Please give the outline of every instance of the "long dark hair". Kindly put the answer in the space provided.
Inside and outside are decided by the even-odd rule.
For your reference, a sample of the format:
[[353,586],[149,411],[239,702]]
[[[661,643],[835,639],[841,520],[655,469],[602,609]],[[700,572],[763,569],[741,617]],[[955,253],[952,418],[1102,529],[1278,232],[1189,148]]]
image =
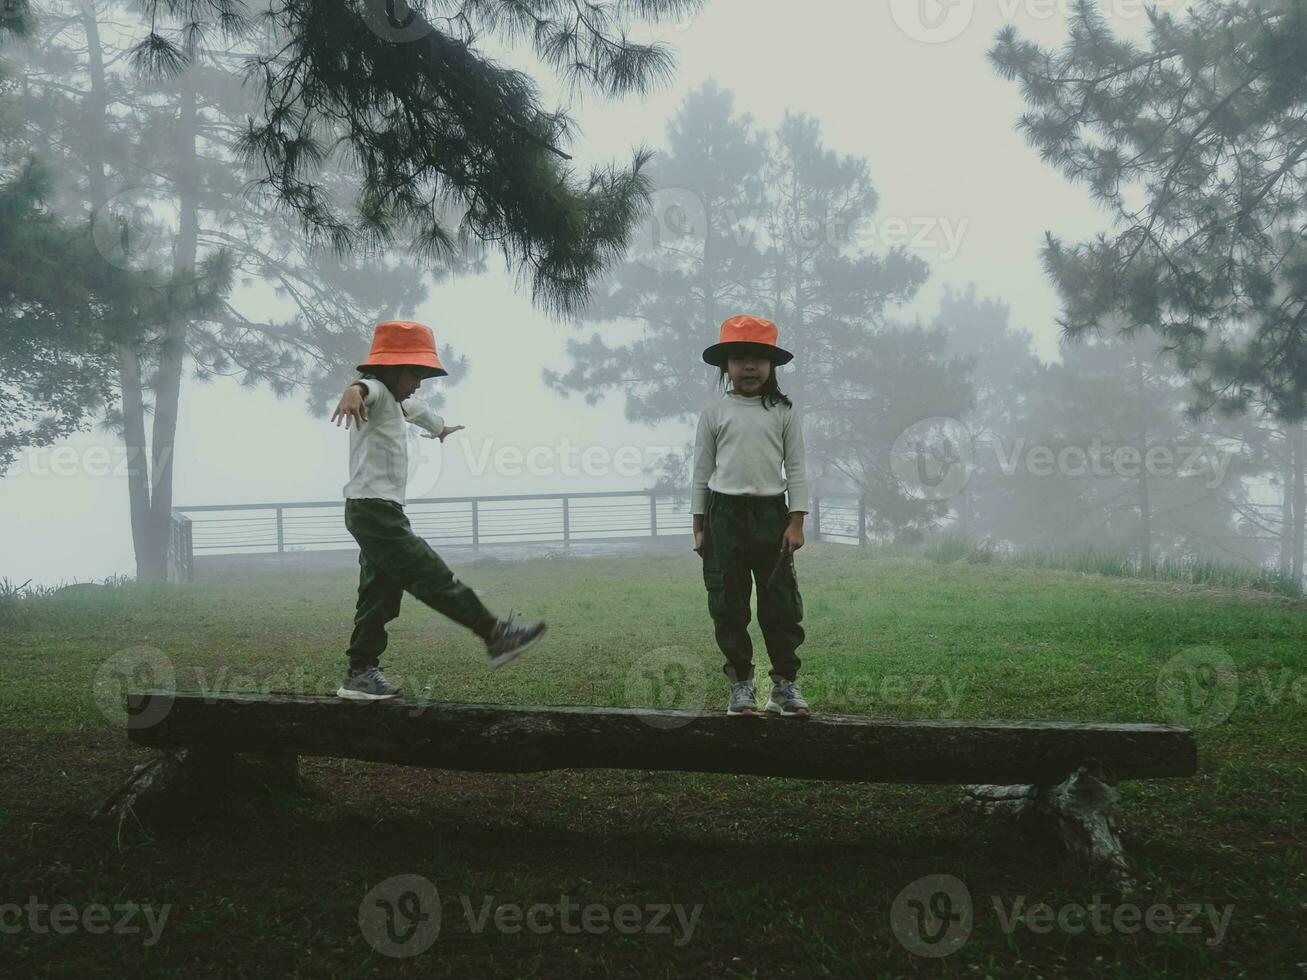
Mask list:
[[[764,383],[760,392],[764,409],[779,402],[783,402],[787,407],[793,407],[792,400],[781,391],[777,379],[776,366],[773,362],[767,379]],[[729,374],[726,366],[720,366],[719,384],[723,392],[727,390],[729,378]]]

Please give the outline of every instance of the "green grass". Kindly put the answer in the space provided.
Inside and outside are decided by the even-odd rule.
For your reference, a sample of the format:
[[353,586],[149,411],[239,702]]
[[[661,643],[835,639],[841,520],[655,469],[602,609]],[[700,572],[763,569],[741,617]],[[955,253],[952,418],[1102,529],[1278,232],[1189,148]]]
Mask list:
[[[1088,545],[1059,548],[1023,548],[1004,553],[988,539],[978,539],[964,532],[952,530],[940,533],[911,551],[936,562],[962,561],[981,564],[999,562],[1022,567],[1076,571],[1098,575],[1201,584],[1266,592],[1292,597],[1302,597],[1301,585],[1291,577],[1275,570],[1198,557],[1178,559],[1168,557],[1155,561],[1148,575],[1143,574],[1140,555]],[[903,548],[890,548],[884,554],[897,556]]]
[[[1168,721],[1158,694],[1159,673],[1176,655],[1203,649],[1228,655],[1237,667],[1238,697],[1228,718],[1197,730],[1201,772],[1196,778],[1122,784],[1125,844],[1145,882],[1137,903],[1231,903],[1234,913],[1222,944],[1207,947],[1198,935],[1002,932],[990,899],[1087,903],[1108,888],[1064,863],[1052,849],[958,814],[955,788],[829,784],[698,774],[568,771],[514,776],[429,772],[340,760],[303,760],[316,794],[311,804],[275,798],[225,816],[187,843],[133,837],[118,851],[111,832],[86,828],[84,814],[147,753],[129,746],[110,707],[125,681],[109,667],[162,656],[182,689],[331,691],[339,681],[357,581],[351,571],[155,587],[127,584],[26,597],[0,606],[0,712],[12,767],[0,770],[0,835],[17,842],[7,857],[5,892],[47,900],[173,902],[173,916],[160,944],[146,951],[117,937],[20,934],[6,942],[28,972],[80,974],[107,963],[148,975],[192,975],[193,959],[211,954],[214,972],[285,970],[346,977],[386,972],[491,976],[903,976],[1303,976],[1304,814],[1307,810],[1307,601],[1264,591],[1028,567],[1017,561],[925,560],[836,545],[811,544],[796,557],[808,629],[801,680],[814,710],[918,718],[1045,718],[1114,721]],[[550,621],[549,638],[517,665],[492,673],[475,638],[407,597],[382,665],[412,693],[452,700],[553,704],[723,706],[726,695],[695,555],[466,563],[455,569],[497,612],[511,608]],[[698,932],[683,948],[647,935],[470,934],[463,921],[458,893],[526,904],[585,894],[590,902],[703,904]],[[372,884],[397,873],[423,873],[442,890],[445,923],[436,947],[411,961],[376,955],[358,931],[358,904]],[[965,880],[978,906],[973,936],[957,953],[936,961],[909,955],[889,929],[889,907],[913,879],[942,872]]]

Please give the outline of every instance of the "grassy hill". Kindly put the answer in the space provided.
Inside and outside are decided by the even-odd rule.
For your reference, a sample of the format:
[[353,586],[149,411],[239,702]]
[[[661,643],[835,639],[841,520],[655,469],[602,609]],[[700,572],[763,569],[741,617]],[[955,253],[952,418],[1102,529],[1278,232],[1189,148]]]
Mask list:
[[[3,902],[172,904],[160,941],[146,948],[138,936],[22,931],[0,942],[0,955],[39,975],[80,975],[105,969],[159,976],[280,970],[346,977],[394,972],[446,976],[987,976],[1295,976],[1307,958],[1299,928],[1307,902],[1303,849],[1307,781],[1307,600],[1237,589],[1091,575],[1001,563],[935,562],[812,543],[796,559],[806,612],[801,683],[815,710],[907,717],[1180,721],[1196,728],[1201,772],[1196,779],[1122,784],[1123,840],[1146,884],[1130,904],[1228,908],[1221,936],[1203,914],[1182,930],[1003,929],[1010,903],[1127,902],[1064,864],[1049,842],[1021,839],[958,812],[956,788],[843,785],[695,774],[574,771],[504,776],[416,770],[340,760],[301,760],[315,796],[240,802],[186,842],[88,829],[85,814],[148,753],[127,745],[118,711],[124,667],[152,663],[183,689],[330,692],[342,676],[357,577],[347,571],[176,586],[91,586],[7,603],[0,612],[0,728],[9,751],[0,772]],[[382,665],[414,697],[495,702],[722,708],[727,698],[696,555],[468,562],[455,568],[497,610],[547,618],[549,637],[517,664],[491,673],[479,641],[407,596]],[[464,911],[501,903],[701,904],[689,941],[651,934],[476,931]],[[380,956],[359,933],[359,902],[378,881],[409,872],[430,878],[442,895],[441,935],[428,953],[407,961]],[[948,958],[912,956],[890,928],[890,905],[909,882],[937,873],[963,880],[975,906],[971,938]],[[1233,666],[1224,675],[1186,669],[1209,662]],[[755,659],[764,673],[767,659],[755,623]],[[146,671],[134,683],[167,681]]]

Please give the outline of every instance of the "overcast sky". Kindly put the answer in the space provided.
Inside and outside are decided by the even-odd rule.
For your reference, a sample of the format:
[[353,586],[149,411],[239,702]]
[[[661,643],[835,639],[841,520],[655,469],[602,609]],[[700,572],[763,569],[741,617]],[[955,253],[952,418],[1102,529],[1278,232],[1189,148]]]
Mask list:
[[[818,117],[829,149],[866,158],[881,201],[878,228],[909,228],[931,267],[931,279],[907,314],[930,318],[945,285],[960,289],[974,281],[982,295],[1000,297],[1010,305],[1013,324],[1033,334],[1041,357],[1056,356],[1058,299],[1039,267],[1038,252],[1046,230],[1075,241],[1108,227],[1083,187],[1069,185],[1013,128],[1023,108],[1016,85],[996,77],[984,56],[997,30],[1010,21],[1029,39],[1055,46],[1065,39],[1068,2],[997,0],[881,0],[875,3],[811,0],[800,6],[778,0],[712,0],[697,18],[656,32],[679,51],[674,83],[648,97],[611,102],[590,94],[572,108],[582,132],[572,151],[579,164],[628,159],[633,145],[663,146],[665,124],[686,94],[711,77],[736,95],[736,107],[771,128],[789,108]],[[468,427],[445,443],[422,442],[425,461],[409,484],[409,497],[644,488],[652,478],[633,473],[632,461],[693,438],[693,428],[672,423],[655,428],[627,425],[619,398],[591,406],[550,393],[539,380],[541,367],[566,367],[562,346],[574,329],[535,311],[496,256],[487,275],[434,287],[425,306],[405,313],[434,327],[439,344],[450,342],[472,359],[469,379],[450,392],[446,421]],[[306,413],[302,398],[283,399],[227,381],[206,386],[184,381],[173,496],[177,504],[339,499],[346,476],[347,434]],[[51,583],[134,573],[120,445],[109,434],[87,433],[66,441],[65,457],[30,453],[0,484],[0,577]],[[1102,8],[1120,32],[1143,40],[1147,25],[1140,2],[1108,0]],[[536,451],[535,474],[492,464],[497,451],[512,446]],[[593,450],[584,474],[564,467],[566,447]],[[704,347],[715,341],[718,324],[703,323]],[[1179,10],[1187,4],[1162,2],[1161,9]]]

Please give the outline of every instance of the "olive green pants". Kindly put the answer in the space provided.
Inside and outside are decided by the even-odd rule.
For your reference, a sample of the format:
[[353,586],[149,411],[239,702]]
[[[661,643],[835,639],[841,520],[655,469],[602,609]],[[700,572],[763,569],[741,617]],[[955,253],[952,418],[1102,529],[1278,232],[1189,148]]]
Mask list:
[[702,556],[709,611],[714,623],[716,641],[726,660],[723,670],[731,680],[753,679],[752,642],[747,628],[751,618],[750,602],[753,579],[758,583],[758,619],[771,665],[770,677],[796,680],[801,663],[795,651],[804,642],[803,607],[792,559],[783,562],[770,588],[766,583],[777,562],[789,516],[784,495],[765,498],[723,494],[710,490],[705,510]]
[[386,624],[398,617],[404,591],[485,639],[490,633],[497,619],[466,584],[460,581],[427,542],[414,533],[401,505],[386,499],[368,498],[345,500],[345,525],[360,547],[360,576],[353,632],[348,651],[351,672],[377,665],[388,643]]

